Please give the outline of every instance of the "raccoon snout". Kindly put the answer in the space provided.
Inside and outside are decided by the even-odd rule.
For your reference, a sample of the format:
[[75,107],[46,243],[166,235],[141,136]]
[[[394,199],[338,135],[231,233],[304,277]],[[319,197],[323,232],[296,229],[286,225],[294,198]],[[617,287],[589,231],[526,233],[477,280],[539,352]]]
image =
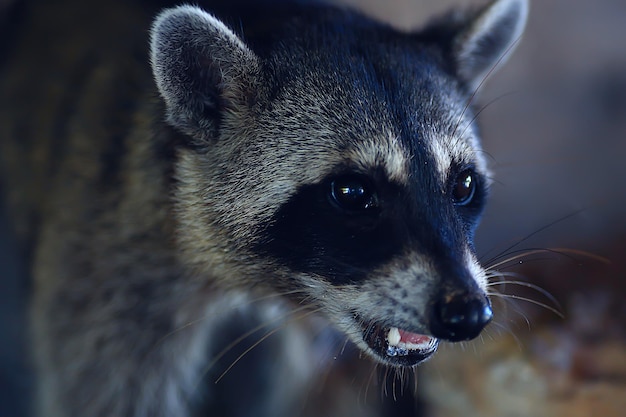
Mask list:
[[430,331],[433,336],[450,341],[456,341],[469,340],[476,337],[492,319],[493,315],[492,309],[489,301],[485,296],[468,293],[458,293],[451,296],[447,295],[440,298],[432,305],[430,316]]

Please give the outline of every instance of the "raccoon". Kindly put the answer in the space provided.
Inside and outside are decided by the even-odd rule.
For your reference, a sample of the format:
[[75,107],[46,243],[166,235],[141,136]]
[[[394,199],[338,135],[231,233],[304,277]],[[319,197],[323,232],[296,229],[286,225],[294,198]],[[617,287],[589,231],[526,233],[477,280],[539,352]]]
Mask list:
[[271,337],[269,353],[255,364],[258,394],[240,415],[297,415],[291,402],[316,374],[309,364],[313,330],[296,322],[312,314],[319,315],[374,361],[394,368],[413,367],[433,355],[441,341],[456,342],[475,338],[492,319],[486,274],[476,259],[472,238],[488,195],[489,177],[471,107],[477,89],[515,45],[523,30],[528,10],[527,0],[494,0],[478,9],[446,14],[421,30],[404,33],[350,10],[328,4],[279,2],[274,8],[260,1],[239,5],[182,5],[160,11],[148,29],[145,8],[130,2],[98,4],[68,3],[68,14],[45,2],[31,8],[30,19],[12,50],[2,86],[3,185],[15,219],[16,230],[31,252],[34,287],[32,302],[32,341],[37,371],[37,414],[43,416],[186,416],[227,414],[211,405],[221,400],[214,384],[198,390],[198,382],[232,344],[260,329],[290,328]]

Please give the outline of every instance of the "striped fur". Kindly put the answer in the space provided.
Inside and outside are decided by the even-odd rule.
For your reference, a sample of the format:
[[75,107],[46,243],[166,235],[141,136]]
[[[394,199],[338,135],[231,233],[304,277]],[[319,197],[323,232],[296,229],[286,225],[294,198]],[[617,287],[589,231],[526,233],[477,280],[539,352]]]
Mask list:
[[[32,261],[34,292],[32,304],[33,347],[38,375],[37,413],[43,416],[166,416],[225,415],[294,416],[319,376],[309,360],[319,354],[311,331],[317,325],[295,318],[316,312],[376,361],[393,366],[413,366],[435,351],[397,358],[385,353],[386,341],[373,331],[396,326],[410,333],[454,341],[476,336],[489,317],[467,330],[445,328],[454,308],[488,310],[485,274],[474,257],[472,237],[486,199],[488,180],[468,100],[487,72],[515,42],[525,22],[527,5],[525,0],[496,0],[480,9],[449,16],[416,33],[403,34],[351,11],[320,5],[284,5],[282,12],[252,1],[238,15],[216,8],[214,15],[192,5],[168,9],[159,14],[138,2],[93,3],[68,0],[64,9],[43,0],[27,13],[10,50],[0,90],[3,113],[0,125],[3,187],[15,217],[15,227]],[[247,373],[258,377],[233,381],[233,392],[198,381],[216,379],[233,358],[212,362],[236,336],[264,325],[283,329],[245,363]],[[371,194],[366,206],[355,209],[336,195],[354,184]]]

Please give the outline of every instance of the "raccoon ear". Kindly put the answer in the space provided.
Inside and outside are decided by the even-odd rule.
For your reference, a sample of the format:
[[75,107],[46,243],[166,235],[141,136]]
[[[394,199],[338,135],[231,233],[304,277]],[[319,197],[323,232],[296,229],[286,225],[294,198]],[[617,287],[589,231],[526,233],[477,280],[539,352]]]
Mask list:
[[529,5],[527,0],[493,0],[473,15],[457,34],[453,41],[452,49],[457,66],[458,75],[468,86],[472,92],[481,84],[494,68],[505,61],[517,44],[523,32],[527,18]]
[[255,95],[260,66],[258,57],[244,44],[242,40],[220,21],[211,15],[196,7],[185,5],[163,11],[154,21],[151,32],[151,61],[153,73],[158,89],[165,102],[168,123],[196,139],[205,140],[216,137],[220,122],[226,114],[242,114]]

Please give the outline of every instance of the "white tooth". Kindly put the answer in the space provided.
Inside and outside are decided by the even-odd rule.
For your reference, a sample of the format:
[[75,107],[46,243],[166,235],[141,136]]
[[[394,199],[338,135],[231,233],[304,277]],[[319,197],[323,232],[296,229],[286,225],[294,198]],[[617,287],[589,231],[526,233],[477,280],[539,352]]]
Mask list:
[[399,344],[401,337],[398,328],[392,327],[391,327],[387,336],[387,339],[390,346],[396,346]]

